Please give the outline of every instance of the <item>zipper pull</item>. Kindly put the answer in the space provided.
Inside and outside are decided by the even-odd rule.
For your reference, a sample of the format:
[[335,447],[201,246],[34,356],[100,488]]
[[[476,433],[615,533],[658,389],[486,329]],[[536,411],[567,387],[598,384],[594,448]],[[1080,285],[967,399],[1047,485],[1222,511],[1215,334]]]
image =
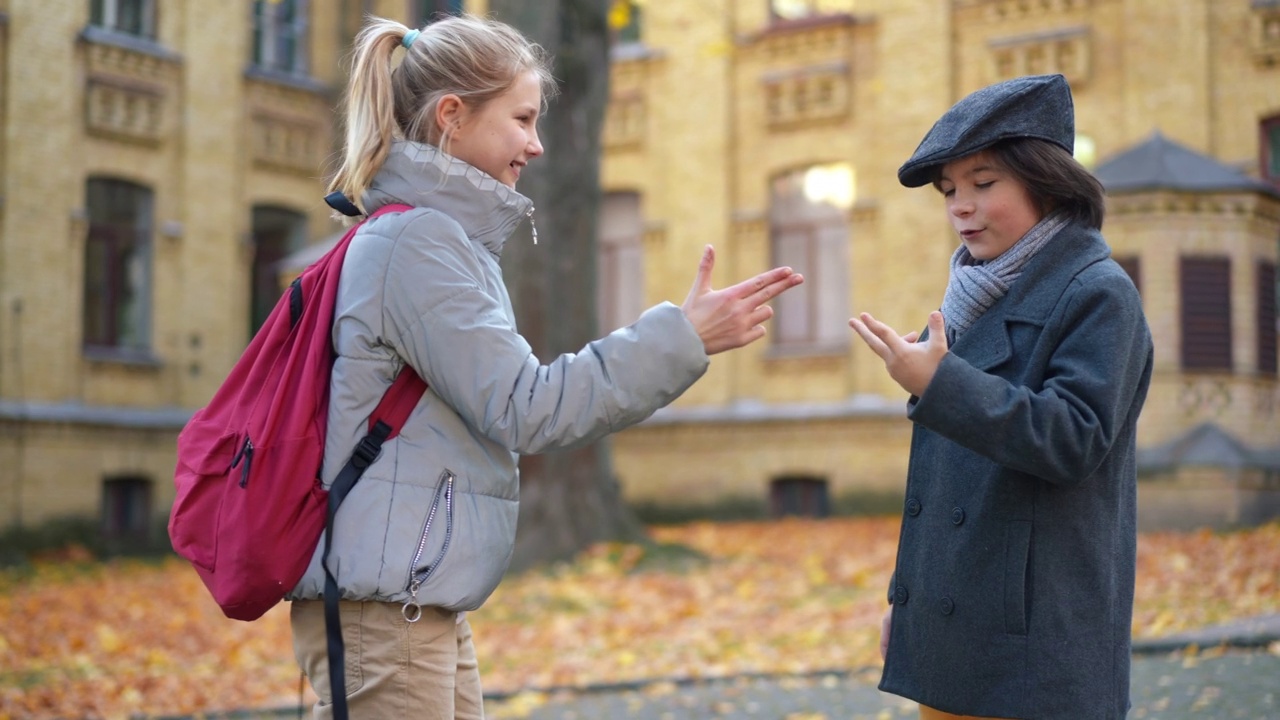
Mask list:
[[239,484],[240,488],[246,488],[251,467],[251,463],[254,450],[254,446],[249,438],[246,438],[245,444],[240,453],[244,460],[241,477]]
[[538,235],[536,227],[536,224],[533,219],[533,215],[535,208],[531,205],[526,215],[531,225],[533,245],[538,245]]
[[411,596],[409,600],[405,602],[402,608],[402,614],[407,623],[416,623],[422,616],[422,607],[416,603],[416,598],[421,582],[415,581],[410,588]]

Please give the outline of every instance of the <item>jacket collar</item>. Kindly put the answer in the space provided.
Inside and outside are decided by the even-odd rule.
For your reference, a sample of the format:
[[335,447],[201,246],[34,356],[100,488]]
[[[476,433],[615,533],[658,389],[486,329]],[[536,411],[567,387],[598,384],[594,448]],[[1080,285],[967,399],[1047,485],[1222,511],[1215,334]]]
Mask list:
[[969,330],[962,334],[950,350],[979,369],[988,369],[1008,359],[1013,352],[1005,327],[1009,320],[1043,326],[1075,276],[1086,267],[1109,257],[1110,251],[1099,231],[1073,223],[1063,228],[1028,264],[1005,296],[980,317]]
[[523,219],[530,216],[533,210],[532,201],[484,172],[428,144],[399,140],[393,143],[386,160],[362,198],[365,210],[370,213],[385,205],[399,203],[439,210],[460,224],[468,237],[500,256],[505,241]]

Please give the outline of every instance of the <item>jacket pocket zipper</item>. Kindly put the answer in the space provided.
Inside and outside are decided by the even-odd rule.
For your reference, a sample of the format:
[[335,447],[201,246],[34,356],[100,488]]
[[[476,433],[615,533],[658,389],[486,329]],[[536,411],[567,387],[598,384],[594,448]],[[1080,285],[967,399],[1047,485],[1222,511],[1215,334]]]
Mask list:
[[[442,560],[450,544],[452,533],[452,505],[453,485],[455,477],[452,472],[446,470],[439,480],[428,516],[421,535],[418,547],[410,566],[410,583],[408,589],[411,596],[401,609],[407,622],[416,622],[421,616],[421,607],[417,602],[417,594],[422,585],[432,576]],[[440,550],[433,561],[421,572],[416,570],[422,557],[434,519],[444,500],[445,537]]]

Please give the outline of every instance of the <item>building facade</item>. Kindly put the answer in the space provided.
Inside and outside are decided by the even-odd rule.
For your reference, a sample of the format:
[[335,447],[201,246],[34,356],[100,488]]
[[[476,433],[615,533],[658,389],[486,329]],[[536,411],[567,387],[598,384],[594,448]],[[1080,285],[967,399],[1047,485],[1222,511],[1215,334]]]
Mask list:
[[[940,301],[954,241],[933,191],[901,189],[894,173],[939,115],[967,92],[1005,77],[1056,70],[1071,80],[1077,108],[1078,156],[1094,168],[1160,135],[1256,185],[1123,188],[1112,194],[1105,234],[1139,281],[1155,337],[1158,367],[1139,433],[1155,475],[1171,487],[1244,482],[1266,496],[1279,479],[1274,270],[1280,233],[1280,130],[1280,1],[1263,0],[635,0],[615,3],[610,19],[617,30],[606,131],[599,261],[601,324],[617,327],[654,302],[684,298],[703,243],[716,244],[718,283],[786,263],[804,272],[808,282],[777,301],[766,340],[714,359],[708,375],[670,408],[613,439],[615,467],[627,497],[638,504],[689,507],[739,503],[771,510],[814,513],[857,508],[901,492],[910,433],[902,394],[847,327],[847,317],[865,309],[903,330],[919,327]],[[486,11],[486,3],[394,0],[265,0],[199,4],[169,0],[0,0],[0,161],[5,169],[0,219],[0,527],[34,525],[71,514],[99,518],[107,533],[151,533],[170,507],[175,436],[191,412],[207,401],[276,297],[280,260],[337,230],[320,198],[336,140],[334,121],[344,54],[365,12],[419,22],[435,11]],[[1236,451],[1237,471],[1195,470],[1205,428]],[[1214,348],[1208,361],[1183,349],[1191,326]]]
[[[1182,185],[1181,179],[1162,178],[1153,185],[1108,187],[1106,237],[1140,286],[1154,335],[1157,365],[1139,439],[1143,447],[1142,523],[1146,526],[1254,521],[1280,512],[1280,431],[1275,356],[1275,266],[1280,230],[1280,3],[1270,0],[789,0],[640,4],[627,40],[616,49],[604,171],[606,197],[626,198],[630,210],[632,258],[642,257],[646,299],[680,298],[689,266],[703,241],[718,242],[726,280],[778,262],[793,265],[808,277],[804,287],[779,299],[766,341],[713,361],[711,371],[681,402],[615,439],[616,465],[628,497],[641,504],[722,503],[729,496],[779,512],[876,507],[876,496],[901,496],[910,433],[901,392],[844,321],[866,310],[902,331],[921,328],[945,289],[948,258],[956,246],[936,192],[901,188],[895,173],[936,119],[955,101],[981,86],[1019,75],[1060,71],[1071,83],[1076,105],[1077,157],[1090,168],[1126,155],[1158,133],[1239,182]],[[1207,427],[1237,452],[1183,452]],[[1193,514],[1183,506],[1234,497]]]

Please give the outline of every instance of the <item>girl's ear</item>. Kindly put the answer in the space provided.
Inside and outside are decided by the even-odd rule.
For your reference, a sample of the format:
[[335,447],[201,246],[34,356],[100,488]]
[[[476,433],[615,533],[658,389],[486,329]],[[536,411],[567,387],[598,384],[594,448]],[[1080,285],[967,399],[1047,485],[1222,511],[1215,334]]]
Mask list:
[[435,109],[435,127],[442,136],[453,135],[459,129],[462,120],[466,113],[467,108],[459,96],[451,93],[440,98]]

